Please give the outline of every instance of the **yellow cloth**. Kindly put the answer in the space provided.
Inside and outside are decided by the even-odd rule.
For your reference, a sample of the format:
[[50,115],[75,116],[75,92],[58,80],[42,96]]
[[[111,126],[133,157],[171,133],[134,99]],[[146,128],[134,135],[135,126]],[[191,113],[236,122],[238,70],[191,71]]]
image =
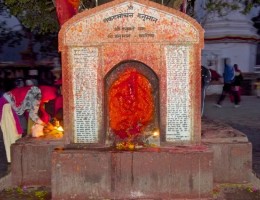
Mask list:
[[31,130],[31,129],[34,124],[35,123],[31,120],[30,116],[28,119],[27,130],[27,135],[30,136],[32,135]]
[[10,104],[5,104],[3,107],[1,125],[1,127],[3,134],[4,143],[6,152],[7,160],[9,162],[11,162],[11,146],[17,139],[21,138],[21,135],[19,135],[17,130],[15,121]]

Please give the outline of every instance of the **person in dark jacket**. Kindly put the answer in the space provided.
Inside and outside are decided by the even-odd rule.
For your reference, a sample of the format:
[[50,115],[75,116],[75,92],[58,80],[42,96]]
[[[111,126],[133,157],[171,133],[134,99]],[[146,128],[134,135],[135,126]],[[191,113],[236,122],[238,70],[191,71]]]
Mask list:
[[236,106],[236,107],[240,106],[241,98],[241,87],[243,82],[243,78],[242,73],[237,64],[234,64],[235,76],[233,84],[233,88],[232,88],[233,90],[234,102]]
[[238,97],[237,98],[237,93],[234,93],[233,90],[233,85],[235,77],[235,71],[233,66],[231,65],[230,60],[231,59],[225,59],[224,62],[225,67],[224,68],[224,72],[223,76],[224,80],[224,84],[223,88],[222,93],[217,102],[216,106],[220,108],[223,106],[221,105],[225,98],[227,94],[232,95],[234,95],[235,103],[235,107],[238,107],[239,105],[237,101]]

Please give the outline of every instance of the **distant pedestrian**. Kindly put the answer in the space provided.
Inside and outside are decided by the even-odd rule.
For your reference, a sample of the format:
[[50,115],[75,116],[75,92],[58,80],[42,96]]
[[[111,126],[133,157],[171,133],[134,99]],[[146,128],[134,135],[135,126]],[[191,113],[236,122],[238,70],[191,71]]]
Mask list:
[[260,98],[260,78],[257,78],[256,82],[254,83],[254,87],[256,91],[256,94],[257,98]]
[[220,108],[222,107],[222,103],[227,95],[234,95],[235,101],[235,107],[239,107],[238,101],[238,97],[236,92],[235,94],[232,89],[233,83],[234,83],[235,75],[235,71],[233,66],[231,66],[230,59],[225,59],[224,62],[224,71],[223,76],[224,80],[224,84],[223,88],[222,93],[217,102],[216,106]]
[[234,64],[235,76],[232,89],[233,89],[233,99],[235,104],[238,105],[240,104],[241,100],[241,87],[243,82],[243,78],[242,73],[237,64]]

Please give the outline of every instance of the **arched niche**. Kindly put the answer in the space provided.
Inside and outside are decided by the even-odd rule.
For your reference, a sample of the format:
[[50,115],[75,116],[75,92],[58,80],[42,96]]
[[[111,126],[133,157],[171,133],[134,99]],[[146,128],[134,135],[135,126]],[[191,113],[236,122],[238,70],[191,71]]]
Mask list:
[[[150,105],[146,107],[153,108],[151,119],[140,132],[138,139],[141,143],[145,138],[150,136],[154,130],[160,130],[160,125],[159,118],[160,114],[159,107],[159,81],[158,77],[154,71],[150,67],[143,63],[138,61],[132,60],[127,60],[119,63],[115,66],[108,72],[104,78],[104,113],[104,117],[106,138],[106,142],[112,144],[121,139],[124,140],[114,133],[111,127],[111,106],[111,92],[115,90],[113,86],[117,83],[118,91],[116,95],[120,94],[121,90],[120,86],[124,87],[127,90],[132,90],[129,87],[133,86],[130,78],[127,80],[123,77],[123,82],[119,82],[121,77],[128,74],[126,73],[136,73],[140,78],[142,77],[147,80],[149,85],[146,87],[149,87],[151,93],[146,96],[148,97],[144,100],[146,105]],[[147,88],[140,88],[147,86],[142,85],[135,80],[136,85],[134,90],[139,91],[140,98],[145,94]],[[136,112],[140,111],[146,114],[145,112],[149,112],[143,108],[136,108],[140,110],[136,110],[135,112],[134,107],[132,111],[126,107],[121,110],[126,109],[123,113],[131,115],[136,115]],[[122,101],[127,101],[127,94],[123,93],[119,98],[122,98]],[[138,98],[133,97],[134,101],[133,105],[136,105]],[[128,120],[131,119],[131,116],[124,116],[129,117]],[[151,99],[147,96],[151,95]],[[124,85],[128,83],[130,85]],[[129,80],[131,82],[126,82]],[[122,104],[125,102],[121,102]]]

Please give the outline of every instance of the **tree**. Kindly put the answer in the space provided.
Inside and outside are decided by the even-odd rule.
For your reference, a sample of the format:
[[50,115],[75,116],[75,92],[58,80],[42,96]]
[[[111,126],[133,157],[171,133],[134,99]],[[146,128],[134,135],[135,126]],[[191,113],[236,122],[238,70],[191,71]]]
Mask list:
[[[7,23],[7,18],[8,20],[11,16],[10,13],[6,10],[4,5],[2,1],[0,1],[0,14],[2,17],[0,20],[0,44],[5,44],[9,46],[9,47],[13,47],[19,44],[23,36],[20,32],[14,29],[14,27],[10,27]],[[2,50],[3,45],[1,45],[0,48],[0,52],[1,54]]]
[[[198,20],[199,23],[203,26],[209,18],[209,16],[213,16],[210,14],[215,14],[215,16],[224,16],[231,12],[240,10],[239,11],[243,14],[248,14],[254,6],[260,6],[260,0],[210,0],[204,1],[188,0],[187,3],[187,14],[188,14]],[[201,18],[197,16],[201,13],[196,13],[194,10],[195,1],[200,7],[202,11],[203,9],[203,17]]]
[[[16,16],[25,27],[31,30],[40,34],[51,33],[57,33],[60,27],[59,28],[55,7],[55,0],[42,0],[38,1],[32,0],[5,0],[5,5],[9,8],[12,15]],[[207,0],[203,7],[206,11],[207,14],[214,12],[218,13],[219,15],[223,15],[227,12],[240,9],[241,5],[244,7],[242,12],[245,14],[249,12],[254,5],[260,5],[260,0],[234,0],[230,1],[224,0]],[[182,0],[152,0],[158,3],[162,3],[167,6],[177,8],[180,4],[180,2],[185,2]],[[96,0],[81,0],[80,6],[79,10],[89,9],[96,6]],[[194,13],[194,5],[197,0],[186,0],[187,4],[187,14],[191,15],[192,17],[196,17],[196,13]],[[107,2],[111,0],[98,0],[99,5]]]
[[52,33],[58,32],[59,28],[58,22],[57,20],[56,11],[52,1],[50,0],[42,0],[38,1],[32,0],[5,0],[5,5],[10,9],[10,13],[15,16],[17,17],[17,18],[21,23],[24,27],[30,29],[31,31],[39,34]]
[[[0,0],[0,12],[4,13],[7,18],[11,14],[17,17],[23,27],[23,33],[15,31],[8,27],[5,21],[0,21],[0,33],[2,37],[0,39],[1,44],[8,43],[9,46],[14,46],[18,44],[22,37],[27,37],[30,32],[30,38],[32,43],[41,42],[41,51],[47,53],[57,53],[57,35],[60,28],[58,23],[55,6],[55,0],[4,0]],[[216,13],[221,16],[222,16],[229,12],[236,10],[241,10],[241,6],[243,6],[242,12],[245,14],[249,12],[254,6],[260,6],[260,0],[234,0],[230,1],[224,0],[208,0],[202,5],[202,9],[205,11],[203,20],[199,22],[203,25],[203,24],[211,13]],[[183,4],[184,0],[152,0],[163,5],[177,9]],[[90,9],[96,6],[97,0],[81,0],[79,8],[79,12],[80,12],[86,9]],[[200,0],[186,0],[186,6],[187,14],[197,19],[197,14],[194,10],[194,4]],[[105,3],[112,0],[98,0],[98,5]],[[9,13],[5,7],[6,5],[11,13]]]
[[[36,20],[29,19],[21,22],[22,23],[15,26],[20,26],[20,30],[15,29],[9,24],[7,24],[8,18],[11,18],[11,11],[6,7],[6,3],[1,0],[0,3],[0,14],[2,18],[0,20],[0,43],[6,45],[10,47],[14,47],[21,44],[25,39],[29,40],[28,46],[40,46],[39,52],[47,56],[57,56],[57,48],[58,44],[57,37],[58,29],[59,31],[57,20],[52,19],[48,22],[40,24],[45,19],[43,19],[35,25],[36,24],[30,23]],[[14,13],[18,12],[17,17],[20,17],[21,13],[17,11],[15,6],[10,8],[15,9]],[[0,52],[4,49],[2,44],[0,47]],[[56,27],[49,24],[56,23]],[[16,3],[19,1],[14,1],[12,2]],[[48,21],[49,17],[45,20]],[[24,17],[18,18],[23,19]]]

